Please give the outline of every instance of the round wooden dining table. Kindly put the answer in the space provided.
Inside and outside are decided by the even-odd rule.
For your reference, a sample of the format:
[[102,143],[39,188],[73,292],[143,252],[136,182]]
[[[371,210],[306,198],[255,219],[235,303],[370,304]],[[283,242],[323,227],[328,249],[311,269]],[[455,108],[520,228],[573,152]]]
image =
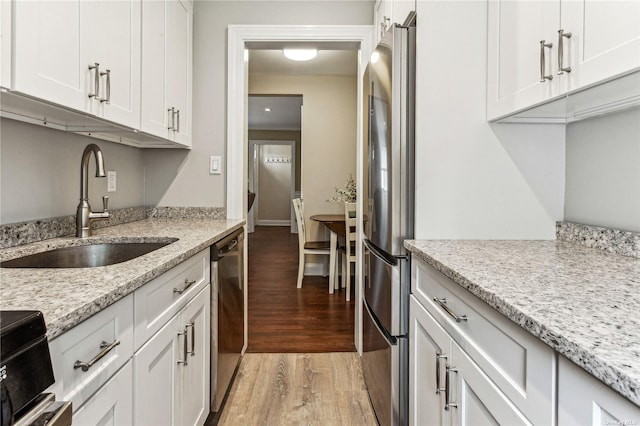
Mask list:
[[338,244],[338,236],[344,238],[346,234],[345,219],[344,214],[317,214],[310,216],[310,219],[323,224],[331,231],[330,238],[330,256],[329,265],[330,271],[329,276],[330,284],[329,282],[330,293],[332,293],[336,285],[335,273]]

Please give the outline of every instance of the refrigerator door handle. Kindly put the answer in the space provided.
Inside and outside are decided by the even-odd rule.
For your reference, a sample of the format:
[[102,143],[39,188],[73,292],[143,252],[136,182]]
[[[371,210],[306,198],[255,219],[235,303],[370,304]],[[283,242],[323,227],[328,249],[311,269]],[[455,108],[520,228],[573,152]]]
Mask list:
[[397,258],[387,254],[370,241],[365,238],[364,243],[366,247],[371,253],[391,267],[395,267],[397,264]]

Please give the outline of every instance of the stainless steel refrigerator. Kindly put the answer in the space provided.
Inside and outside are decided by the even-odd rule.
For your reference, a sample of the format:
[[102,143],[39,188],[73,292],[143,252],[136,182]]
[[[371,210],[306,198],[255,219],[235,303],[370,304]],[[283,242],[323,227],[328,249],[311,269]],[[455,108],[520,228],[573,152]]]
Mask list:
[[373,53],[368,66],[368,76],[365,81],[368,110],[368,169],[365,190],[367,205],[367,219],[365,223],[364,258],[365,263],[363,333],[363,371],[370,398],[380,425],[406,425],[408,420],[408,306],[410,270],[408,256],[403,246],[403,240],[413,238],[414,196],[415,15],[402,26],[395,25],[387,32]]

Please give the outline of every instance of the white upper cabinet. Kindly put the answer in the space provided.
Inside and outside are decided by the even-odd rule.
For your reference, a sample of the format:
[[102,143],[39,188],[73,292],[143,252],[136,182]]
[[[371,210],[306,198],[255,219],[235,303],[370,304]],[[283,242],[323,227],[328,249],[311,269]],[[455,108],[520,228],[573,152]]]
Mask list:
[[142,44],[143,48],[142,65],[142,115],[141,130],[179,143],[186,146],[191,146],[191,120],[192,28],[193,12],[191,3],[179,0],[165,0],[167,1],[142,2]]
[[394,23],[403,24],[410,12],[415,12],[416,8],[416,0],[377,0],[374,6],[375,38],[376,43],[380,41],[384,34]]
[[76,110],[92,114],[116,123],[136,128],[140,125],[140,2],[135,0],[114,2],[77,0],[73,1],[46,1],[14,2],[14,70],[12,90]]
[[[489,120],[499,119],[630,72],[640,69],[640,1],[567,0],[545,1],[524,1],[490,0],[488,19],[488,73],[487,116]],[[564,112],[560,109],[550,115]],[[619,95],[629,98],[629,93]]]
[[567,81],[562,89],[571,90],[593,84],[640,67],[640,0],[606,1],[591,1],[563,1],[561,5],[562,9],[561,29],[571,33],[571,37],[564,40],[564,62],[572,68],[571,72],[563,74]]

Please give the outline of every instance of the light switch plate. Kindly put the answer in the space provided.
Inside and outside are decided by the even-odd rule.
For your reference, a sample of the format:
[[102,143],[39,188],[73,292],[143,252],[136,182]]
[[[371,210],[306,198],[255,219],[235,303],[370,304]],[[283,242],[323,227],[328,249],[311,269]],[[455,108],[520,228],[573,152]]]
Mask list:
[[117,186],[117,180],[116,171],[107,171],[107,192],[116,192]]
[[221,156],[210,156],[209,173],[212,174],[221,174]]

